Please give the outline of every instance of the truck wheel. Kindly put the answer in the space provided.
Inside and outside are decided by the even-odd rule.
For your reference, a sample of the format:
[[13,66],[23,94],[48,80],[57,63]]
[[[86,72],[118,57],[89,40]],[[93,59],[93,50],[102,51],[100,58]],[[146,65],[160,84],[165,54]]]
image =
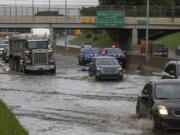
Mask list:
[[23,73],[27,74],[28,73],[28,69],[27,71],[25,66],[23,66],[22,71],[23,69]]
[[56,68],[51,70],[50,69],[50,73],[55,74],[56,72]]
[[16,71],[18,70],[16,70],[17,68],[15,59],[12,63],[13,65],[13,70]]

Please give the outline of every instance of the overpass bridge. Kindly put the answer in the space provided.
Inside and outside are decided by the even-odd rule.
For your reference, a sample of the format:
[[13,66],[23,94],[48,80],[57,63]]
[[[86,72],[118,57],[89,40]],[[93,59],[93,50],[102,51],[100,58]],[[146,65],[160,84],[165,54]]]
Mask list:
[[[63,16],[0,16],[0,28],[24,28],[45,27],[49,27],[50,23],[53,28],[66,28],[64,27],[71,28],[98,28],[96,24],[96,19],[97,21],[96,16],[68,16],[65,24],[65,17]],[[150,17],[150,29],[164,29],[166,30],[171,29],[180,30],[180,18],[160,17]],[[144,17],[125,17],[125,25],[120,29],[145,29],[145,24],[139,24],[138,21],[141,20],[146,20],[146,18]],[[95,20],[95,22],[91,23],[85,23],[81,21],[84,19],[91,19]]]
[[[119,37],[125,37],[126,41],[124,42],[127,44],[134,45],[138,44],[138,30],[146,28],[145,24],[139,23],[139,20],[146,20],[146,7],[126,6],[121,6],[95,7],[68,7],[66,13],[64,7],[58,7],[49,9],[48,7],[20,7],[0,6],[0,28],[30,28],[43,27],[64,28],[84,28],[97,29],[98,27],[96,23],[97,18],[96,15],[98,11],[124,11],[125,15],[124,19],[125,23],[123,27],[117,28],[118,32],[120,31]],[[149,28],[152,29],[176,30],[180,30],[180,7],[161,7],[150,7],[150,23]],[[89,20],[95,20],[91,22],[83,22],[82,19]],[[128,31],[127,35],[124,34],[124,31]],[[52,14],[46,14],[48,13],[54,13]],[[124,38],[120,39],[124,41]],[[53,14],[56,13],[56,16]]]

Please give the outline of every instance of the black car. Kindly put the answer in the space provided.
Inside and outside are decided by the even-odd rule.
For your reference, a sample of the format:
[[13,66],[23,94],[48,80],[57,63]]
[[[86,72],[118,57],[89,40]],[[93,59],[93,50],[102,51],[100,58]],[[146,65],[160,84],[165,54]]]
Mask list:
[[151,82],[147,83],[143,89],[141,96],[138,97],[138,99],[136,109],[137,114],[141,117],[143,117],[152,118],[154,121],[154,128],[156,132],[156,130],[165,129],[180,129],[180,80],[174,80],[170,79],[172,80],[163,80]]
[[103,56],[99,56],[101,57],[96,57],[92,58],[91,62],[89,66],[89,76],[94,76],[97,78],[95,79],[108,78],[116,78],[123,79],[123,70],[121,66],[118,62],[117,59],[116,59],[113,57]]
[[78,58],[79,60],[79,65],[84,65],[89,64],[92,58],[95,57],[102,55],[101,54],[101,50],[97,48],[82,48],[80,51]]
[[167,63],[163,71],[162,75],[162,79],[176,79],[180,78],[180,61],[171,61]]
[[103,51],[103,55],[106,56],[110,56],[116,58],[120,64],[121,64],[123,68],[125,68],[126,62],[126,56],[123,51],[119,48],[115,48],[114,46],[111,48],[105,48]]
[[152,55],[155,56],[168,57],[168,48],[166,47],[162,44],[153,44],[153,51]]

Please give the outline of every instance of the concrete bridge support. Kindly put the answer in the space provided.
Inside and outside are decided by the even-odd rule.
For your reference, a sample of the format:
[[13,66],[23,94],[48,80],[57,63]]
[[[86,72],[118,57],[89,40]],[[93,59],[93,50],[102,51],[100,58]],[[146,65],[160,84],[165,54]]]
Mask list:
[[138,29],[134,28],[133,30],[132,28],[132,46],[138,45]]

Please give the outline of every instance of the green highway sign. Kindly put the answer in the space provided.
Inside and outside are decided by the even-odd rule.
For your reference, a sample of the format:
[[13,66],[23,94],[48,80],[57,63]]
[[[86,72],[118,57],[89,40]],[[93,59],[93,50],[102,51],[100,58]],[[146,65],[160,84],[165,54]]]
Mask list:
[[121,11],[117,12],[98,12],[97,15],[97,27],[102,28],[120,28],[124,27],[125,19],[125,13]]
[[148,20],[137,20],[137,23],[143,25],[145,25],[147,21]]

